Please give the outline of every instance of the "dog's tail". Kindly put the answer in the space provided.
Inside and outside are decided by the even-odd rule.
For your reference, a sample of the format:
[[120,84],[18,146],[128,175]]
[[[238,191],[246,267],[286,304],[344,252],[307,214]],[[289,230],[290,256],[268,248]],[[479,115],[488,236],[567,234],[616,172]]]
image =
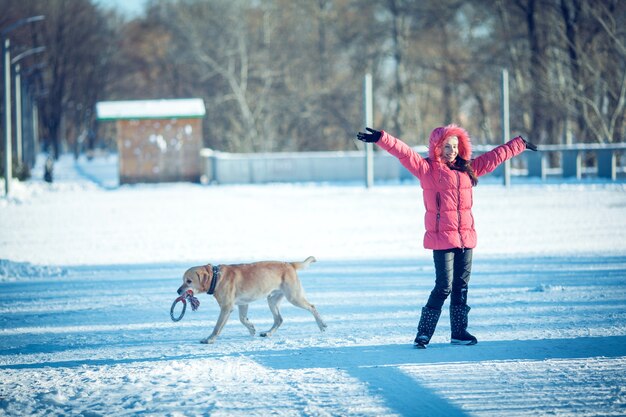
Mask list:
[[306,268],[311,263],[316,262],[316,258],[312,256],[310,256],[301,262],[292,262],[291,265],[297,270]]

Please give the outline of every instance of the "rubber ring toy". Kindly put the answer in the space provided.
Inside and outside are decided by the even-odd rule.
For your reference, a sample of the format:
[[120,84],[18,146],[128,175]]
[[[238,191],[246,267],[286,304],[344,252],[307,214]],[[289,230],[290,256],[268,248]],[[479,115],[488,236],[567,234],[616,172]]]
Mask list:
[[[172,320],[172,321],[176,322],[180,321],[183,317],[185,313],[186,309],[186,298],[187,294],[184,294],[179,297],[175,299],[171,307],[170,312],[170,316]],[[183,305],[182,311],[181,311],[180,315],[176,318],[174,315],[174,311],[177,303],[182,301]]]

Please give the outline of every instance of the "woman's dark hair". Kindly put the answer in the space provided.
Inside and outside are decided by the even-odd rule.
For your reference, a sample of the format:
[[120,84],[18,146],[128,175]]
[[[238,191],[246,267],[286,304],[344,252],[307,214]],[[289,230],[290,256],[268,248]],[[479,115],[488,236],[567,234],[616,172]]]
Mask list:
[[478,182],[478,179],[469,161],[457,156],[453,164],[448,164],[450,168],[456,170],[467,173],[470,178],[472,185],[476,186]]

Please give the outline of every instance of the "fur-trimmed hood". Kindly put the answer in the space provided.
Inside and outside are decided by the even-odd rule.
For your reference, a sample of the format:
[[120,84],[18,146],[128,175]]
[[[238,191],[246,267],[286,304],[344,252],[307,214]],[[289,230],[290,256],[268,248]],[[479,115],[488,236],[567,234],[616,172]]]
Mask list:
[[441,161],[440,155],[441,155],[445,140],[451,136],[457,136],[459,141],[458,148],[458,156],[465,160],[470,161],[472,152],[470,137],[466,130],[454,124],[435,128],[430,134],[429,143],[429,158],[434,161],[439,162]]

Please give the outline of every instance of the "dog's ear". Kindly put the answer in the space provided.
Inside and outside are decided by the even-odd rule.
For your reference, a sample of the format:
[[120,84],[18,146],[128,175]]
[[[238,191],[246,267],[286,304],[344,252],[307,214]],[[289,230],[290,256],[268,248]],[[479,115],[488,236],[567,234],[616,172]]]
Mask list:
[[211,275],[212,271],[211,266],[205,266],[198,271],[198,273],[200,280],[201,288],[206,291],[209,288]]

